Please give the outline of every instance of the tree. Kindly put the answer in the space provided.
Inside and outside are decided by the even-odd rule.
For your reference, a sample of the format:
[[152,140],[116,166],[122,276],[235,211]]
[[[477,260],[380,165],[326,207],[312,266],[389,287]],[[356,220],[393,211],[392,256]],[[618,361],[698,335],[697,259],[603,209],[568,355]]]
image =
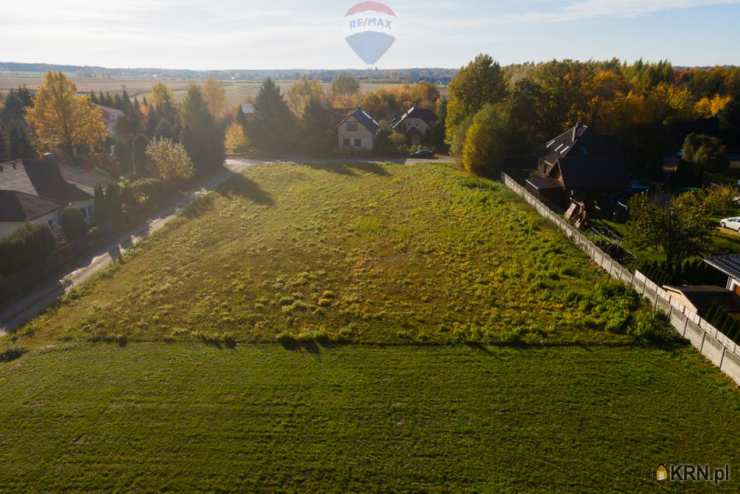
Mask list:
[[149,143],[146,149],[146,155],[154,169],[158,177],[167,182],[177,182],[189,179],[194,175],[194,166],[186,150],[181,144],[165,139],[161,139]]
[[203,87],[203,95],[210,112],[216,118],[220,118],[223,114],[226,107],[226,94],[223,85],[213,77],[209,77]]
[[705,171],[716,172],[722,172],[727,170],[729,166],[729,161],[725,155],[725,148],[720,139],[710,136],[692,133],[686,137],[682,149],[683,161],[692,165],[700,178]]
[[480,54],[465,67],[461,69],[449,85],[449,101],[448,101],[446,122],[447,142],[453,144],[458,126],[464,122],[466,118],[479,112],[486,104],[500,102],[506,95],[506,85],[501,67],[488,55]]
[[233,121],[228,127],[225,136],[225,147],[227,151],[234,153],[243,153],[248,151],[249,147],[249,143],[243,125],[237,121]]
[[730,145],[736,146],[740,146],[740,94],[737,94],[725,107],[719,114],[720,128],[725,141]]
[[704,118],[713,118],[720,114],[730,102],[732,98],[729,96],[723,96],[716,94],[711,99],[707,96],[700,99],[695,105],[695,110],[698,115]]
[[170,90],[165,84],[158,82],[152,89],[150,100],[151,106],[155,112],[154,121],[149,129],[153,131],[158,123],[159,119],[166,119],[173,125],[178,122],[178,113],[174,98]]
[[152,87],[150,100],[153,107],[159,109],[170,106],[173,106],[173,102],[174,100],[171,92],[167,86],[163,82],[159,82]]
[[278,86],[269,78],[264,81],[255,101],[255,116],[248,127],[247,132],[254,145],[259,149],[274,152],[284,149],[293,144],[295,133],[295,124],[293,116],[284,99]]
[[319,81],[307,79],[305,76],[300,78],[292,85],[287,94],[287,103],[289,107],[298,118],[303,117],[307,107],[312,100],[322,101],[325,97],[323,90]]
[[74,243],[80,241],[85,238],[88,232],[88,226],[80,209],[72,207],[68,207],[63,210],[61,217],[61,223],[62,229],[67,240]]
[[332,113],[323,99],[312,98],[307,105],[300,121],[301,141],[302,146],[307,150],[311,152],[321,153],[329,151],[336,146],[336,132]]
[[116,183],[108,185],[105,192],[106,215],[106,219],[114,229],[120,228],[122,217],[122,207],[120,186]]
[[5,152],[7,160],[34,158],[37,154],[33,147],[33,146],[24,127],[20,125],[12,125],[6,130],[5,145]]
[[168,120],[163,118],[158,123],[153,133],[153,137],[156,139],[175,139],[177,134],[175,128],[172,123]]
[[504,161],[510,154],[510,139],[509,110],[503,104],[495,105],[489,104],[476,114],[467,132],[462,153],[462,160],[463,166],[468,172],[482,176],[495,176],[495,171],[501,168]]
[[47,149],[52,149],[60,147],[71,154],[76,146],[84,145],[92,147],[103,141],[107,136],[107,131],[103,118],[102,110],[94,105],[88,97],[76,95],[76,86],[61,73],[48,72],[45,77],[44,81],[37,91],[33,106],[27,109],[27,120],[34,130],[35,135],[41,146]]
[[668,204],[662,205],[651,200],[644,194],[633,197],[629,202],[630,219],[627,224],[625,239],[626,244],[638,252],[644,249],[655,248],[664,253],[668,266],[676,270],[684,259],[704,253],[713,228],[707,207],[696,193],[687,193],[672,199]]
[[0,123],[7,125],[16,125],[24,123],[26,109],[33,105],[33,99],[29,90],[24,86],[17,89],[11,89],[6,96],[2,110],[0,113]]
[[198,86],[192,85],[188,90],[182,105],[181,115],[182,123],[182,137],[181,141],[190,156],[198,174],[203,174],[222,166],[225,159],[224,133],[221,127],[210,112],[203,96],[202,90]]
[[332,81],[332,94],[339,96],[352,96],[360,91],[360,83],[354,78],[348,75],[341,74]]

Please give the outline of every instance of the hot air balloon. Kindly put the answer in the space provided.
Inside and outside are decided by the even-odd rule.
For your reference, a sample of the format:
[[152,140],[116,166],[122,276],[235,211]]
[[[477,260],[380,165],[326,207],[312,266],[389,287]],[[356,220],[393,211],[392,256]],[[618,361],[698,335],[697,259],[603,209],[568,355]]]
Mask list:
[[347,42],[356,54],[368,65],[375,65],[394,43],[393,28],[396,17],[395,12],[389,7],[381,2],[365,1],[357,4],[350,8],[344,17],[348,28]]

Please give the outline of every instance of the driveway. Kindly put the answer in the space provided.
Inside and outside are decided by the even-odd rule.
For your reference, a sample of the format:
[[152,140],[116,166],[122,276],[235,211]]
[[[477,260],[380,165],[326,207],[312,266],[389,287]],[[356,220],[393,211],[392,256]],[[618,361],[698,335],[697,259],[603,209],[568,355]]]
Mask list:
[[75,268],[60,278],[51,280],[40,285],[34,292],[12,305],[0,311],[0,336],[20,326],[41,313],[63,295],[108,267],[123,254],[149,235],[160,230],[177,216],[180,211],[206,190],[214,189],[225,182],[233,173],[237,173],[248,167],[268,162],[259,160],[229,159],[226,163],[226,170],[210,179],[202,189],[190,192],[175,205],[162,211],[144,225],[93,254],[80,259]]

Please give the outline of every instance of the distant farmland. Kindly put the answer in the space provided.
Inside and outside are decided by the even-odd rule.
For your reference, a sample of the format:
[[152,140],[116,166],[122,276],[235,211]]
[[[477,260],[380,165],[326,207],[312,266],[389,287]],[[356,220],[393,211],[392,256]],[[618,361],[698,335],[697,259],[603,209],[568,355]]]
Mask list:
[[[120,92],[124,89],[133,97],[148,96],[153,86],[160,80],[156,79],[116,79],[72,77],[80,93],[101,92],[108,92],[113,93]],[[229,106],[234,106],[256,96],[262,81],[224,81]],[[44,74],[32,73],[0,73],[0,92],[6,92],[10,89],[24,85],[31,89],[35,89],[40,85]],[[192,84],[203,84],[202,80],[173,80],[161,80],[171,88],[178,99],[183,97],[188,86]],[[369,92],[384,87],[391,87],[401,85],[401,83],[380,82],[376,83],[361,83],[361,92]],[[291,87],[294,81],[280,81],[279,85],[284,93]],[[446,95],[446,87],[441,87],[440,92]],[[327,90],[331,87],[329,83],[322,84]]]

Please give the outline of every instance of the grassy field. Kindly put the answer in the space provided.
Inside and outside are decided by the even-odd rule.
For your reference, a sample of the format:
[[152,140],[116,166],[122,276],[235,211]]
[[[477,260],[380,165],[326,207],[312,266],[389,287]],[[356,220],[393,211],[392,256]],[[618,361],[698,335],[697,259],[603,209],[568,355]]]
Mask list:
[[[200,346],[140,344],[123,348],[101,344],[34,353],[0,368],[0,491],[182,491],[424,492],[668,492],[649,476],[659,464],[685,462],[731,466],[736,477],[740,466],[740,396],[694,352],[623,348],[491,349],[487,352],[464,348],[371,348],[356,346],[313,353],[285,351],[273,345],[221,350]],[[688,484],[688,492],[738,492],[737,479],[716,489],[712,484]]]
[[470,178],[448,165],[413,166],[368,164],[320,166],[266,165],[235,176],[222,190],[205,197],[165,233],[142,243],[131,258],[106,275],[68,297],[58,308],[19,331],[21,344],[33,346],[51,340],[100,340],[124,336],[130,341],[216,340],[225,336],[243,342],[274,342],[279,335],[299,337],[312,334],[338,341],[369,343],[448,342],[631,343],[636,322],[637,297],[611,281],[540,217],[497,183]]
[[498,183],[471,178],[449,165],[354,164],[317,166],[280,164],[254,167],[188,208],[183,216],[140,245],[120,263],[11,336],[0,340],[0,351],[11,345],[27,350],[20,358],[0,363],[0,491],[170,491],[439,492],[653,492],[663,487],[649,477],[661,463],[730,464],[734,480],[719,487],[687,484],[687,490],[738,492],[740,467],[740,394],[735,386],[691,348],[680,345],[652,346],[639,336],[660,327],[632,294],[612,283],[553,228]]
[[[96,92],[120,93],[124,88],[133,97],[149,97],[151,89],[160,80],[154,79],[110,79],[73,77],[73,80],[77,86],[79,92],[85,93]],[[235,106],[255,98],[261,85],[261,81],[223,81],[229,107]],[[43,80],[43,74],[20,74],[0,73],[0,94],[23,85],[33,89],[37,88]],[[176,100],[182,100],[185,96],[187,88],[192,84],[201,84],[205,81],[191,80],[161,80],[172,90]],[[360,88],[361,92],[370,92],[385,87],[393,87],[401,84],[387,83],[361,83]],[[278,81],[278,85],[285,94],[293,84],[293,81]],[[322,84],[326,91],[330,91],[331,84]],[[441,94],[446,95],[446,87],[440,87]]]

